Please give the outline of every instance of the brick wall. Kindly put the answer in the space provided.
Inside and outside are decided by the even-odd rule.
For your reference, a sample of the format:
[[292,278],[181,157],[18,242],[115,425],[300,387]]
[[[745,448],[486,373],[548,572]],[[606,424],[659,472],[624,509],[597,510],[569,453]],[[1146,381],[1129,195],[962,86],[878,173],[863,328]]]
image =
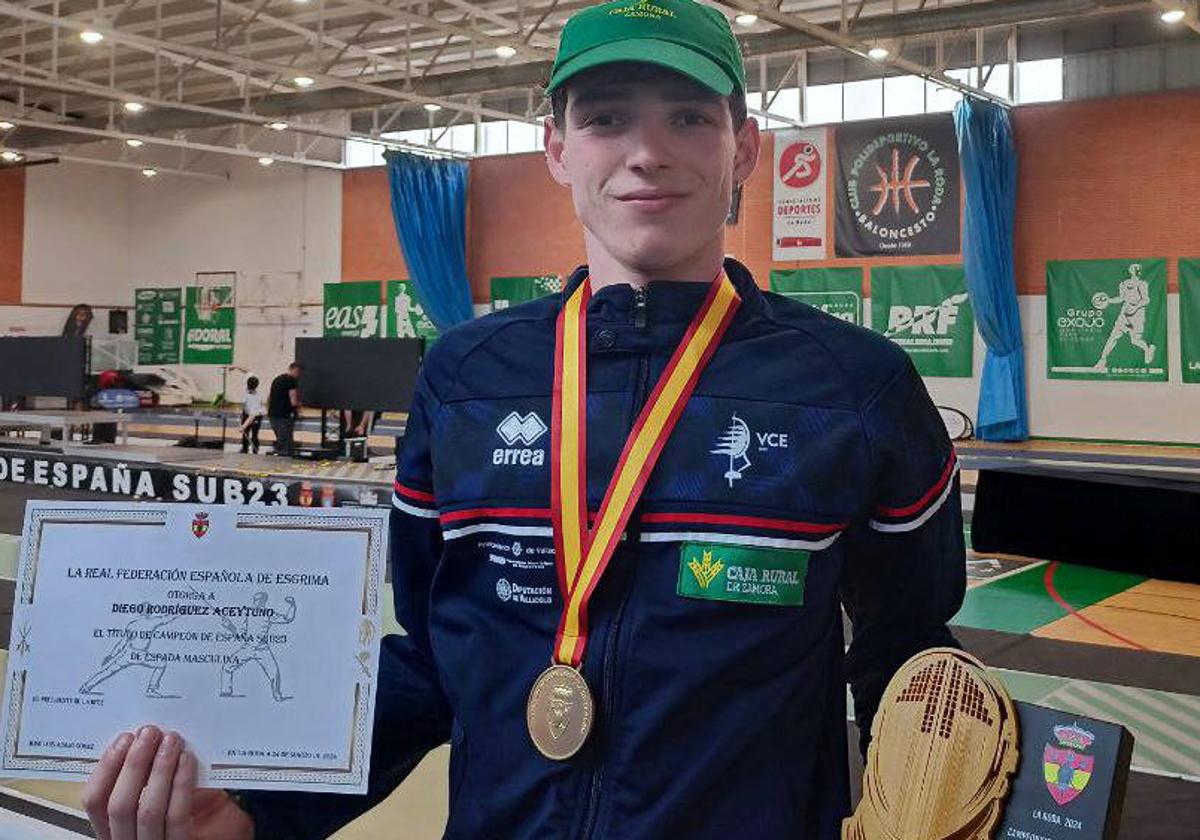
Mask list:
[[25,169],[0,170],[0,304],[17,304],[21,303],[25,197]]

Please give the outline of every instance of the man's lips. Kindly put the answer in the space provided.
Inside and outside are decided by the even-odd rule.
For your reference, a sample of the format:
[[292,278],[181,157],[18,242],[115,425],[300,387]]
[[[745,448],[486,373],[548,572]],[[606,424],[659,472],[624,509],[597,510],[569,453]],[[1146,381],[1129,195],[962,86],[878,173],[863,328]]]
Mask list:
[[629,206],[645,210],[656,210],[665,209],[674,205],[686,197],[685,193],[674,192],[658,189],[646,189],[633,191],[616,196],[617,200]]

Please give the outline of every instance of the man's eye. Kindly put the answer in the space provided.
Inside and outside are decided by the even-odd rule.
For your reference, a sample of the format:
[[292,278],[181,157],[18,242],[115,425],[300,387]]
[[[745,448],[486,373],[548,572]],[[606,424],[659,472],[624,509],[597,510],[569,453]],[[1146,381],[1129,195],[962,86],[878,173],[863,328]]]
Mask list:
[[580,123],[581,127],[594,127],[603,128],[612,127],[618,125],[619,121],[618,115],[611,113],[595,113],[583,117]]
[[682,124],[690,126],[710,125],[714,122],[707,114],[697,111],[690,111],[681,113],[678,119]]

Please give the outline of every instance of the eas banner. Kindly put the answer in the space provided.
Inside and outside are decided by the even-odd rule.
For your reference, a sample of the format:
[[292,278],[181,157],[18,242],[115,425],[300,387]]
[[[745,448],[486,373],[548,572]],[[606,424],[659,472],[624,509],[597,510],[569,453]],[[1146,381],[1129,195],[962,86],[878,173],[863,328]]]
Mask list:
[[1166,259],[1098,260],[1047,261],[1047,301],[1048,379],[1167,381]]
[[323,298],[323,337],[351,338],[355,337],[368,338],[381,337],[382,333],[380,317],[380,283],[376,282],[346,282],[325,284]]
[[971,377],[973,373],[973,310],[968,298],[964,272],[961,265],[877,267],[871,269],[872,328],[906,349],[921,376],[940,377]]
[[820,259],[826,258],[826,188],[828,167],[828,131],[825,127],[776,132],[774,143],[773,261]]
[[438,337],[438,330],[426,314],[418,301],[410,280],[394,280],[387,283],[387,336],[392,337],[422,338],[432,341]]
[[562,279],[556,275],[543,275],[526,277],[493,277],[490,281],[490,291],[492,312],[529,301],[551,294],[558,294],[562,288]]
[[811,269],[773,270],[770,275],[770,290],[805,303],[833,316],[856,325],[863,325],[862,289],[863,283],[863,273],[861,268],[815,268]]
[[939,114],[895,120],[849,123],[837,126],[835,137],[838,165],[836,188],[836,252],[838,256],[954,254],[960,251],[960,184],[957,140],[951,114]]
[[229,365],[233,362],[234,339],[236,323],[236,309],[233,305],[233,286],[189,286],[186,291],[185,322],[186,326],[183,355],[183,363],[191,364]]
[[1186,259],[1180,258],[1179,262],[1181,341],[1182,376],[1185,383],[1200,383],[1200,259]]
[[180,345],[183,316],[183,295],[179,288],[160,289],[156,288],[140,288],[135,290],[135,316],[134,335],[138,345],[138,365],[178,364],[180,360]]

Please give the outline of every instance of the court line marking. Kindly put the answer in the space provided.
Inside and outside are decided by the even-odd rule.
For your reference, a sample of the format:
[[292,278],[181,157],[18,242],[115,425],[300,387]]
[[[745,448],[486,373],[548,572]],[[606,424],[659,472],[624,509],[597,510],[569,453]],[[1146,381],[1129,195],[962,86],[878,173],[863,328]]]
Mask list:
[[1053,583],[1054,574],[1060,564],[1056,560],[1047,566],[1043,579],[1043,584],[1046,591],[1055,602],[1070,615],[1096,630],[1129,646],[1134,649],[1149,652],[1150,649],[1119,634],[1105,627],[1101,624],[1085,616],[1066,601],[1058,592]]

